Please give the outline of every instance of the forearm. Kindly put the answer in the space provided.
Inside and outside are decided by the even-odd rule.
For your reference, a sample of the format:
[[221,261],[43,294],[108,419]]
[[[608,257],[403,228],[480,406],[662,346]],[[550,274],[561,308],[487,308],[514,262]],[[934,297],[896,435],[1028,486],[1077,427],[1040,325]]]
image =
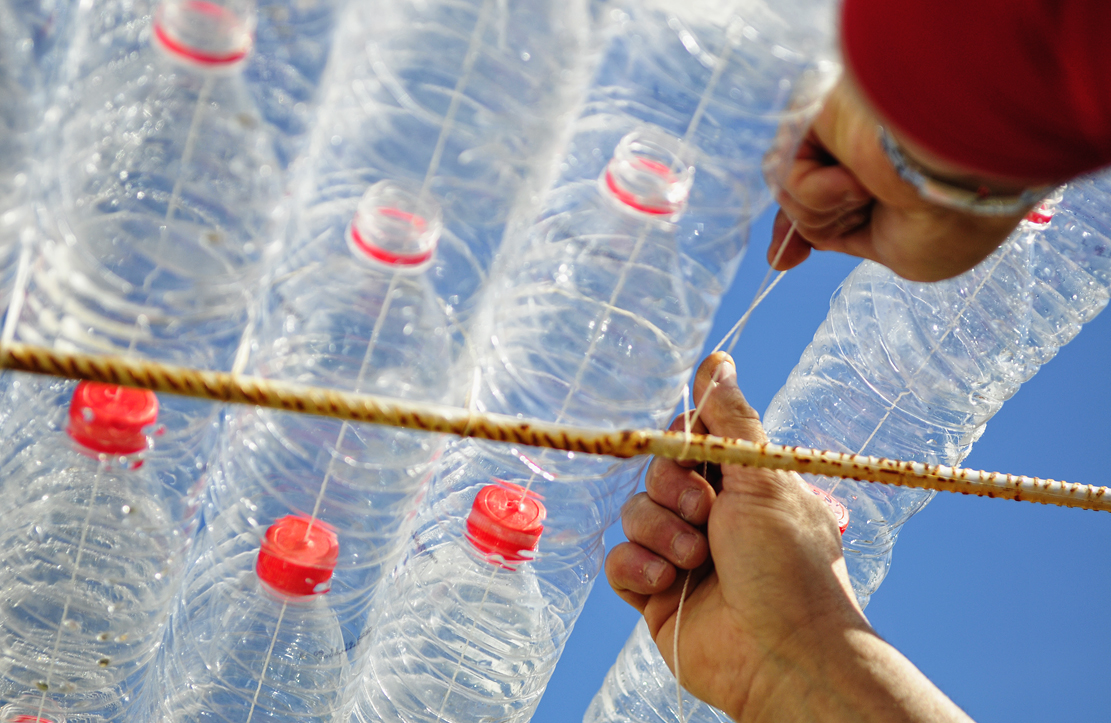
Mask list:
[[930,682],[911,662],[869,628],[856,626],[836,632],[802,636],[788,648],[769,655],[768,664],[754,684],[751,695],[742,713],[734,718],[739,723],[783,723],[795,721],[813,723],[970,723],[971,719]]

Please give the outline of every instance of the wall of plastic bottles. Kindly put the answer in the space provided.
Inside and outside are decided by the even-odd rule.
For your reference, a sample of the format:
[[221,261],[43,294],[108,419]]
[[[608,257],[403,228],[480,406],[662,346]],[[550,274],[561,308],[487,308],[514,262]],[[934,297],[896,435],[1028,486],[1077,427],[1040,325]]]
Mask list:
[[[831,1],[613,0],[0,0],[0,242],[5,340],[157,360],[580,425],[620,428],[666,425],[678,404],[721,297],[744,255],[748,223],[769,204],[773,161],[791,151],[836,72]],[[433,436],[248,408],[227,408],[110,386],[8,375],[0,376],[0,465],[7,523],[0,544],[0,719],[7,721],[528,721],[602,566],[602,535],[634,488],[642,463]],[[852,277],[767,422],[780,441],[957,462],[998,405],[1107,301],[1103,254],[1082,233],[1048,216],[1026,224],[1010,245],[948,291],[970,302],[954,307],[867,265]],[[854,512],[845,541],[862,601],[879,585],[899,526],[929,499],[822,482]],[[587,715],[588,720],[651,720],[635,711],[674,691],[662,662],[635,635]],[[1099,231],[1097,182],[1060,200],[1058,215]],[[877,348],[894,349],[919,366],[910,377],[892,376]],[[1049,233],[1075,240],[1062,257],[1041,257]],[[871,323],[877,343],[837,326],[847,317]],[[905,330],[940,315],[951,323],[937,336]],[[1089,280],[1033,269],[1090,267]],[[1084,287],[1054,307],[1039,284],[1052,291]],[[999,335],[1000,308],[1021,322]],[[844,430],[847,415],[875,428]]]

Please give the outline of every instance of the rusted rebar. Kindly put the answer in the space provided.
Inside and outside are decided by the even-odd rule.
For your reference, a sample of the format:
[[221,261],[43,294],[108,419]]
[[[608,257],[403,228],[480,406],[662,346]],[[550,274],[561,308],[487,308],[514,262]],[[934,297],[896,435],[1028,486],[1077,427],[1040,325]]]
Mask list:
[[1028,477],[802,448],[750,442],[713,436],[653,430],[603,430],[568,426],[495,414],[478,413],[455,407],[319,388],[220,372],[205,371],[134,359],[65,352],[12,342],[0,350],[0,367],[21,371],[125,385],[219,402],[249,404],[289,411],[532,446],[624,458],[645,455],[752,466],[919,488],[1111,512],[1111,493],[1107,488]]

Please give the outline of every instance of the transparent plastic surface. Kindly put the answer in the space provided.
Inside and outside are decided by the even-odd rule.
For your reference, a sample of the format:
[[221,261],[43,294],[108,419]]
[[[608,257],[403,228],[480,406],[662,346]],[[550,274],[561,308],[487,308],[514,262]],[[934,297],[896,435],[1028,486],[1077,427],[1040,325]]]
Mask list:
[[601,9],[601,44],[605,47],[581,112],[571,128],[572,137],[561,163],[560,184],[596,177],[618,139],[640,124],[649,123],[685,140],[688,153],[699,169],[691,193],[689,211],[679,223],[678,235],[694,242],[714,242],[727,237],[743,245],[748,222],[762,211],[772,199],[763,177],[782,155],[792,153],[839,68],[833,52],[833,3],[823,0],[776,3],[753,0],[739,2],[652,0],[645,2],[610,2]]
[[[657,130],[646,128],[627,136],[599,177],[557,188],[546,197],[544,207],[503,275],[491,281],[489,295],[476,324],[474,356],[480,361],[468,402],[480,410],[604,428],[662,427],[677,405],[724,289],[717,281],[720,248],[711,243],[689,243],[675,234],[692,180],[700,173],[679,156],[679,140]],[[740,249],[727,243],[728,249],[739,255]]]
[[465,318],[499,248],[511,207],[548,182],[543,171],[552,156],[567,114],[583,84],[588,22],[585,0],[528,0],[510,3],[487,0],[404,2],[351,2],[342,16],[326,81],[326,91],[308,153],[313,165],[302,181],[309,214],[318,206],[359,196],[371,184],[384,179],[413,183],[439,200],[443,206],[445,231],[432,277],[439,294],[455,314]]
[[[524,721],[531,715],[602,564],[602,535],[634,488],[644,463],[463,440],[453,444],[434,472],[437,505],[422,512],[426,526],[409,544],[407,558],[383,593],[365,632],[370,662],[353,696],[356,720],[480,720]],[[678,139],[647,127],[624,138],[600,177],[557,188],[545,200],[545,210],[527,232],[507,273],[492,280],[474,327],[476,368],[468,402],[476,409],[581,425],[624,428],[664,425],[673,411],[703,343],[722,289],[715,281],[717,268],[702,265],[715,249],[685,245],[674,235],[696,170],[682,160]],[[428,614],[415,591],[431,573],[424,572],[431,529],[451,551],[466,543],[453,537],[466,514],[463,501],[494,479],[513,484],[544,499],[548,517],[535,559],[518,569],[540,592],[518,590],[519,604],[476,605],[470,598],[446,601],[453,633],[423,634],[411,657],[398,661],[400,647]],[[475,580],[507,585],[526,578],[499,577],[484,563]],[[504,647],[509,668],[481,657]],[[447,586],[446,565],[433,565]],[[505,628],[508,637],[487,637]]]
[[3,652],[0,699],[32,701],[39,707],[75,719],[124,720],[141,689],[147,667],[157,649],[192,536],[189,498],[166,486],[138,456],[115,457],[77,446],[63,431],[53,431],[4,459],[2,491],[7,521],[0,545],[0,569],[4,570],[3,592],[0,596],[0,648]]
[[327,603],[327,595],[284,595],[260,580],[254,569],[259,551],[235,552],[240,546],[226,543],[227,551],[218,553],[206,531],[201,537],[202,553],[191,569],[174,614],[163,654],[159,656],[157,695],[151,696],[144,719],[154,721],[263,721],[294,720],[316,723],[330,721],[339,704],[347,663],[338,621]]
[[[680,721],[675,679],[659,652],[644,620],[640,618],[583,717],[584,723],[593,723],[603,721],[617,723],[675,723]],[[683,689],[683,721],[698,723],[728,723],[732,720],[724,712],[702,702]]]
[[242,60],[249,51],[254,12],[245,4],[225,6],[203,0],[165,0],[159,3],[104,2],[81,8],[58,103],[50,112],[52,144],[45,174],[46,192],[39,219],[46,240],[37,251],[16,337],[26,342],[106,353],[131,354],[207,368],[228,368],[238,339],[247,324],[250,302],[274,240],[267,232],[278,198],[278,170],[268,138],[241,77]]
[[52,79],[58,59],[64,54],[71,29],[72,10],[76,4],[68,0],[8,0],[5,4],[10,7],[11,15],[5,28],[18,27],[23,37],[22,48],[30,51],[33,64],[41,78],[47,83]]
[[[514,563],[484,554],[467,538],[466,519],[476,493],[491,482],[488,478],[474,487],[468,479],[433,492],[434,501],[425,509],[406,558],[398,572],[373,623],[366,666],[355,687],[352,721],[459,722],[480,720],[527,721],[534,711],[572,625],[571,610],[581,603],[581,587],[559,586],[530,560]],[[551,527],[546,524],[541,546]]]
[[19,253],[22,246],[33,238],[34,219],[29,202],[33,195],[34,176],[33,169],[34,129],[42,117],[41,75],[34,66],[34,46],[30,31],[19,15],[19,8],[9,0],[0,0],[0,308],[7,308],[17,272]]
[[[1024,221],[1004,246],[974,269],[952,280],[931,284],[907,282],[879,265],[865,261],[848,277],[831,303],[831,311],[789,378],[764,415],[764,425],[772,442],[948,465],[958,465],[1003,403],[1107,304],[1111,291],[1111,178],[1105,174],[1071,184]],[[862,605],[866,605],[889,569],[892,549],[902,525],[932,499],[933,492],[819,477],[809,479],[851,510],[843,541],[853,589]],[[675,720],[675,682],[642,623],[633,633],[583,719],[587,722]],[[720,711],[691,699],[684,707],[693,722],[728,720]]]
[[[1107,246],[1110,180],[1103,175],[1066,186],[1061,203],[1051,202],[1041,216],[1046,222],[1024,222],[1004,247],[968,274],[940,284],[910,284],[881,268],[866,263],[849,277],[833,302],[830,314],[765,417],[774,441],[947,465],[960,464],[993,415],[1009,397],[1106,305],[1111,284]],[[854,519],[844,537],[846,556],[856,594],[864,605],[885,577],[900,526],[932,498],[932,493],[847,481],[815,480],[850,507]]]
[[322,94],[321,81],[330,55],[336,23],[347,0],[259,0],[258,5],[258,20],[253,51],[248,59],[244,74],[249,89],[264,120],[269,124],[275,145],[275,152],[281,166],[285,169],[296,159],[307,141]]
[[[450,394],[450,343],[447,320],[422,265],[405,262],[433,252],[439,227],[436,204],[420,200],[416,192],[386,182],[370,189],[359,203],[335,203],[329,215],[313,215],[312,242],[280,264],[253,347],[249,371],[268,378],[413,400],[446,402]],[[339,617],[348,648],[353,650],[379,579],[394,564],[441,442],[438,436],[383,426],[355,424],[317,417],[244,407],[229,411],[226,432],[213,469],[211,496],[218,519],[210,523],[220,551],[229,538],[248,546],[234,554],[257,548],[262,534],[273,521],[293,512],[320,519],[337,530],[343,543],[327,600]]]

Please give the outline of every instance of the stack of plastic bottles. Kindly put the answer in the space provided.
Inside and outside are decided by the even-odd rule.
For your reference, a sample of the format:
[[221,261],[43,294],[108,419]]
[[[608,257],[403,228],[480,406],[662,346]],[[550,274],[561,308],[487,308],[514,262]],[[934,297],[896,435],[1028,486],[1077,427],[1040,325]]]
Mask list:
[[[6,308],[0,339],[153,360],[606,429],[661,426],[672,416],[745,248],[748,222],[770,202],[767,165],[793,149],[836,71],[830,1],[554,0],[0,0],[0,287]],[[9,523],[0,545],[0,719],[14,721],[528,721],[601,568],[603,530],[614,522],[645,464],[427,435],[244,407],[231,409],[123,388],[0,375],[0,489]],[[767,417],[777,441],[951,463],[959,460],[990,413],[1107,299],[1099,246],[1071,226],[1101,230],[1102,185],[1070,188],[1051,223],[1039,221],[969,278],[932,290],[902,283],[867,265],[851,276],[815,343]],[[859,596],[865,599],[881,581],[898,527],[929,495],[818,480],[853,513],[845,539]],[[636,635],[589,715],[591,720],[646,719],[638,700],[674,694],[661,659]],[[859,424],[849,436],[828,433],[843,417]],[[909,360],[887,369],[880,347]]]

